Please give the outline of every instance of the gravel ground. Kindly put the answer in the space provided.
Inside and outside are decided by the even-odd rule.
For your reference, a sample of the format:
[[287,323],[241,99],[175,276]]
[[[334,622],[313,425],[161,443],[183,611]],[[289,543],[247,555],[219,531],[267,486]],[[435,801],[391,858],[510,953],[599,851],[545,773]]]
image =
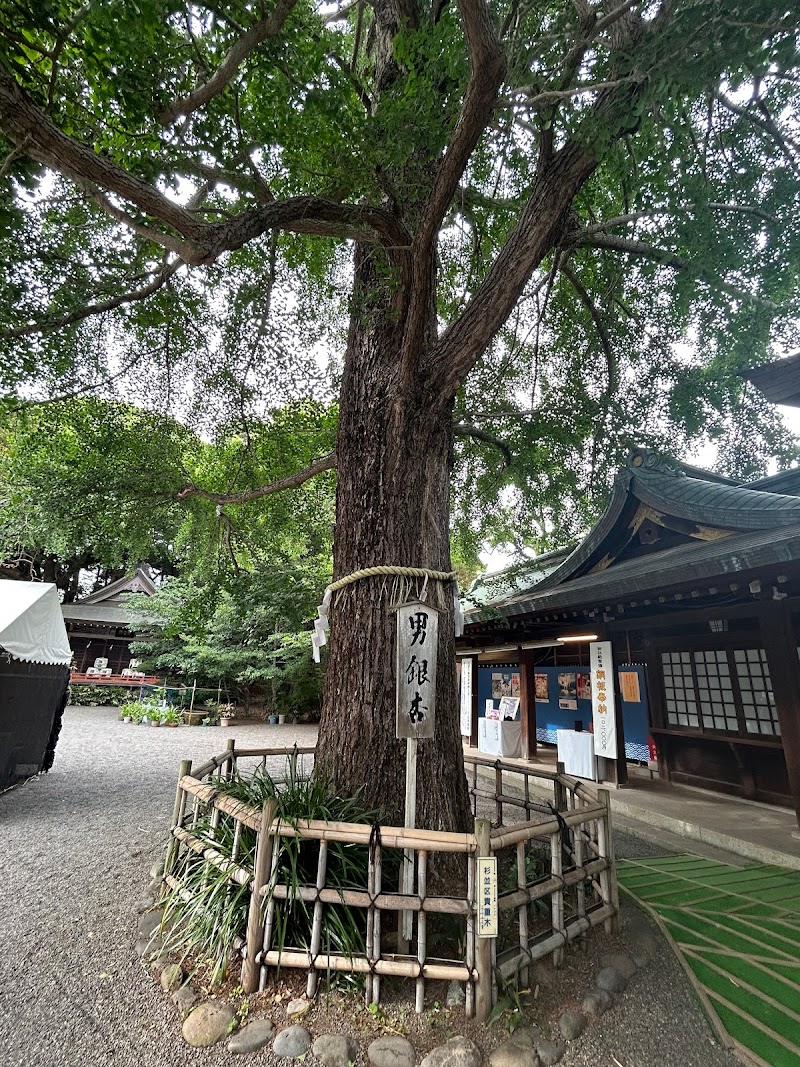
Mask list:
[[[7,855],[0,887],[4,958],[0,971],[0,1067],[83,1067],[111,1063],[120,1067],[156,1067],[242,1063],[222,1046],[196,1051],[182,1041],[177,1014],[133,951],[137,918],[134,906],[146,891],[149,867],[162,856],[180,759],[191,758],[197,763],[223,748],[227,735],[254,746],[314,743],[315,728],[240,724],[227,730],[154,729],[121,724],[112,709],[72,708],[68,711],[51,773],[0,796],[0,815]],[[633,980],[616,1005],[568,1049],[564,1067],[728,1067],[737,1062],[715,1042],[679,964],[660,938],[655,960]],[[543,1023],[547,1014],[579,1003],[604,952],[621,950],[640,936],[648,921],[628,903],[623,908],[621,940],[596,939],[587,952],[571,951],[564,969],[543,982],[534,1017]],[[685,851],[685,841],[647,841],[619,826],[615,835],[620,855],[662,854],[675,848]],[[487,1036],[486,1047],[504,1038],[499,1024]],[[261,1052],[258,1062],[275,1063],[271,1052]]]

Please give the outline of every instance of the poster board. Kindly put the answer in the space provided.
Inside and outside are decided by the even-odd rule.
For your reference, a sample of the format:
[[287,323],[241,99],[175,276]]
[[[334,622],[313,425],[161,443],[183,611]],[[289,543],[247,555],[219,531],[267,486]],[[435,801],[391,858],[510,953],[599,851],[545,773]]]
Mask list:
[[615,703],[612,647],[610,642],[593,642],[589,644],[591,675],[593,728],[595,755],[610,759],[617,759],[616,705]]

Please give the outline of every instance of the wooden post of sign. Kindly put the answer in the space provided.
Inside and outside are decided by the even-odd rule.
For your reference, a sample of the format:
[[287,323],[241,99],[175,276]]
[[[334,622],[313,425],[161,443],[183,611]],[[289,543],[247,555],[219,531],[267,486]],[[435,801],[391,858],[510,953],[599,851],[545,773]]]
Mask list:
[[191,699],[190,700],[190,706],[189,710],[190,714],[193,711],[196,692],[197,685],[196,683],[196,679],[194,679],[193,682]]
[[[475,926],[475,962],[477,973],[475,1001],[475,1016],[478,1023],[485,1023],[492,1009],[493,993],[492,956],[492,938],[478,937],[477,932],[480,924],[479,909],[481,888],[477,876],[474,881],[475,889],[475,907],[478,914]],[[486,819],[476,819],[474,826],[477,848],[474,861],[477,867],[478,857],[491,855],[490,840],[491,823]]]
[[[416,798],[418,739],[410,736],[406,741],[406,779],[405,818],[404,825],[408,828],[415,828],[416,816]],[[410,895],[414,888],[414,875],[415,853],[414,849],[405,849],[404,854],[402,892]],[[400,932],[401,952],[406,953],[413,934],[413,912],[409,910],[403,912]]]

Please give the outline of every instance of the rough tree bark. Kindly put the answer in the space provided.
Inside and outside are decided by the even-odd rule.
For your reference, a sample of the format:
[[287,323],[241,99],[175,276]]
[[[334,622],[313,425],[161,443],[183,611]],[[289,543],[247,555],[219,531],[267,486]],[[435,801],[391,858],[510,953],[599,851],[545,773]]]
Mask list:
[[[420,365],[404,375],[399,357],[404,330],[385,286],[378,282],[374,250],[357,249],[355,291],[341,394],[337,446],[337,503],[334,560],[334,580],[362,568],[382,564],[450,571],[449,524],[449,485],[452,456],[452,404],[433,387],[419,352]],[[384,820],[402,825],[405,781],[405,745],[394,738],[395,615],[392,609],[392,580],[375,577],[362,580],[335,593],[332,604],[329,664],[316,760],[348,795],[361,791],[368,802],[381,809]],[[419,742],[418,825],[466,830],[469,808],[456,706],[452,583],[429,582],[427,602],[441,610],[439,630],[436,737]],[[432,278],[423,333],[432,336],[434,317]]]

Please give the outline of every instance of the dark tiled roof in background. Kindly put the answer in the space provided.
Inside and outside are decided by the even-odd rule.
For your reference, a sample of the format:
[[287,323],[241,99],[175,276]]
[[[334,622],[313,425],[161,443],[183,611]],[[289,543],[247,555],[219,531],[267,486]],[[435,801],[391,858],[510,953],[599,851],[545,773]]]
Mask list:
[[791,406],[800,406],[800,352],[759,367],[740,372],[742,377],[748,380],[772,403]]
[[540,592],[538,587],[517,595],[493,609],[507,616],[537,613],[599,604],[607,598],[624,597],[651,592],[656,596],[672,586],[722,575],[732,576],[762,567],[800,559],[800,521],[795,526],[777,530],[763,530],[735,535],[723,540],[676,546],[651,555],[625,561],[604,571],[588,574]]

